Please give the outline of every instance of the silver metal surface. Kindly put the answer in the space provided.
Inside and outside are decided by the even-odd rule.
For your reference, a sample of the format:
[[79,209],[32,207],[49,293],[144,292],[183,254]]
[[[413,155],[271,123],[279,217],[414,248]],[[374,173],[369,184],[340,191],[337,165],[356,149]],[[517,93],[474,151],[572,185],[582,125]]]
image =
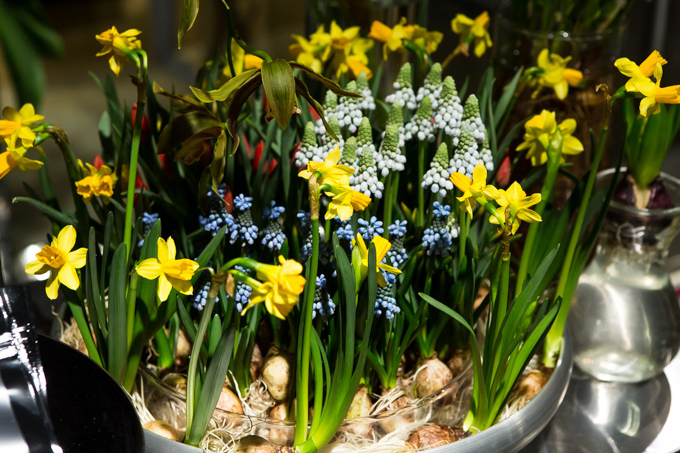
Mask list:
[[0,376],[0,451],[4,451],[18,453],[29,453],[28,445],[25,442],[19,426],[12,409],[9,393]]
[[564,401],[548,426],[522,453],[642,453],[674,453],[680,451],[680,355],[665,370],[663,374],[639,384],[622,384],[602,382],[592,379],[575,369]]

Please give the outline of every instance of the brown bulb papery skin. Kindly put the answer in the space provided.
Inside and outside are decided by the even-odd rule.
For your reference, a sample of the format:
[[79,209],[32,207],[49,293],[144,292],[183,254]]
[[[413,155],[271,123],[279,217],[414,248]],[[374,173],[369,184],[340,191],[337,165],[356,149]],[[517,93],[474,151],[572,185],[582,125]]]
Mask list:
[[471,353],[469,349],[462,350],[457,348],[447,363],[452,372],[453,376],[457,376],[464,370],[470,359]]
[[402,395],[390,404],[389,410],[385,413],[383,418],[378,413],[379,423],[385,432],[390,433],[395,431],[406,425],[412,423],[414,419],[413,411],[405,410],[404,413],[396,413],[400,409],[408,406],[412,402],[406,395]]
[[533,370],[527,374],[524,378],[522,378],[518,385],[518,392],[521,396],[530,400],[531,399],[540,392],[547,382],[547,376],[542,372],[538,370]]
[[250,370],[253,380],[257,380],[260,377],[264,360],[261,350],[257,343],[254,346],[250,366]]
[[[283,426],[281,428],[272,427],[268,435],[270,442],[276,445],[287,446],[293,445],[295,430],[293,425]],[[269,415],[269,419],[274,420],[279,420],[283,421],[288,419],[288,406],[284,403],[280,403],[271,409]]]
[[417,397],[421,398],[432,394],[438,391],[447,385],[453,378],[453,374],[450,368],[435,356],[424,360],[420,363],[418,372],[415,379],[416,383],[415,391]]
[[180,436],[176,429],[171,425],[165,422],[156,420],[145,423],[142,428],[161,436],[172,441],[181,442]]
[[468,436],[460,427],[451,427],[444,425],[427,425],[413,432],[409,437],[406,444],[415,451],[438,447],[460,440]]
[[234,445],[233,453],[295,453],[294,449],[283,446],[277,446],[270,443],[265,439],[259,436],[249,435],[237,441],[235,447]]
[[189,357],[191,353],[192,345],[183,330],[179,330],[178,334],[176,350],[175,363],[176,368],[180,369],[188,366],[189,361]]
[[[365,385],[360,385],[351,403],[345,418],[349,420],[366,417],[369,415],[373,403]],[[347,424],[344,430],[350,433],[361,436],[367,436],[372,432],[374,428],[371,423],[362,421],[358,423],[351,423]]]
[[287,401],[290,391],[292,371],[291,358],[286,354],[280,351],[276,347],[272,347],[266,357],[262,370],[262,380],[266,385],[272,397],[277,401]]
[[226,384],[222,389],[213,416],[220,424],[220,426],[240,426],[240,418],[229,413],[244,414],[242,403],[238,397]]

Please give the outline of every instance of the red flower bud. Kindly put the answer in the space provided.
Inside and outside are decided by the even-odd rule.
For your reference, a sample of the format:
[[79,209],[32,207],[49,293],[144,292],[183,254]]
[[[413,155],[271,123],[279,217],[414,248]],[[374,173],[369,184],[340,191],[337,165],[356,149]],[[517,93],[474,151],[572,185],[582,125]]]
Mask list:
[[507,187],[509,183],[510,179],[511,168],[509,155],[506,154],[501,163],[495,177],[498,187]]

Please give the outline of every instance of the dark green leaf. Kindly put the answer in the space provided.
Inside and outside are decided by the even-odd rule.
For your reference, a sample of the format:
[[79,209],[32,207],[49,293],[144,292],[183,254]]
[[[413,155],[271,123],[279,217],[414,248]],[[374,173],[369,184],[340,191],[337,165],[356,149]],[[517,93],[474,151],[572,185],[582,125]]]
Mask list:
[[279,59],[272,62],[263,62],[261,70],[262,83],[267,100],[268,110],[282,129],[286,128],[290,118],[297,107],[297,102],[295,94],[295,78],[290,65],[286,60]]
[[211,114],[200,111],[193,111],[176,117],[163,129],[156,149],[159,154],[169,153],[176,147],[196,134],[201,133],[205,139],[218,137],[222,132],[224,124]]
[[188,435],[188,443],[196,446],[203,436],[216,406],[224,384],[231,359],[234,344],[235,332],[233,327],[225,331],[220,340],[215,350],[215,353],[208,367],[198,401],[191,431]]
[[79,226],[73,215],[69,213],[57,210],[39,201],[25,197],[15,197],[12,203],[21,202],[27,203],[43,213],[50,219],[55,222],[61,227],[69,224],[73,225],[78,231]]
[[218,90],[206,91],[191,86],[190,88],[193,93],[201,102],[206,103],[217,101],[226,101],[234,91],[241,87],[241,85],[252,78],[260,76],[258,69],[250,69],[234,77],[222,85]]
[[183,38],[186,32],[191,29],[194,23],[198,13],[199,9],[199,0],[184,0],[181,22],[179,26],[178,33],[178,48],[181,48]]
[[116,381],[122,384],[125,374],[125,370],[128,347],[127,321],[126,292],[127,283],[126,248],[125,243],[120,243],[114,254],[111,267],[111,272],[109,290],[109,304],[108,309],[109,317],[108,322],[109,372]]

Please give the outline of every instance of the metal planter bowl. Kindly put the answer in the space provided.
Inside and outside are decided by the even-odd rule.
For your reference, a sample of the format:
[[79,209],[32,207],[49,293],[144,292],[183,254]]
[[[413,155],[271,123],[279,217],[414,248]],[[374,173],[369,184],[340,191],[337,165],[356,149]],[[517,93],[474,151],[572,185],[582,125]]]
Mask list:
[[[492,451],[496,453],[510,453],[519,451],[530,443],[545,427],[555,414],[566,393],[572,371],[573,361],[573,348],[571,336],[566,334],[564,340],[562,354],[552,375],[543,389],[537,396],[516,414],[505,420],[478,434],[452,444],[428,450],[432,453],[477,453],[481,451]],[[199,449],[165,439],[148,431],[144,431],[147,453],[197,453]]]

